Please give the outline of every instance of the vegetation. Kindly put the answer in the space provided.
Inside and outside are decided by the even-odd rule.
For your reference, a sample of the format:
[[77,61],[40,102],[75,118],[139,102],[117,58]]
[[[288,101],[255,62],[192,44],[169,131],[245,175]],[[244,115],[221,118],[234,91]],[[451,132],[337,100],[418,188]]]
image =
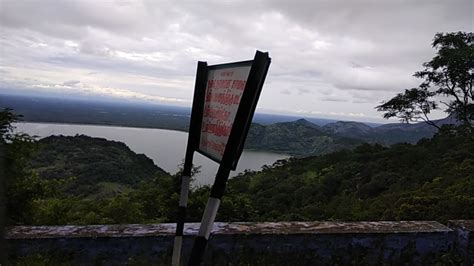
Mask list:
[[428,116],[431,111],[439,108],[439,103],[434,99],[444,96],[448,98],[448,102],[438,101],[445,106],[445,112],[453,116],[466,127],[472,129],[474,121],[474,93],[473,89],[474,71],[474,33],[456,32],[453,33],[439,33],[435,35],[432,45],[437,51],[436,56],[430,61],[423,64],[424,70],[416,72],[414,76],[423,80],[419,87],[406,90],[388,101],[376,107],[378,110],[385,112],[384,117],[387,118],[396,117],[405,122],[417,121],[422,120],[433,126],[438,127]]
[[171,176],[153,164],[151,160],[143,155],[137,155],[122,143],[83,136],[69,137],[50,137],[37,141],[26,135],[13,133],[12,123],[18,119],[9,110],[0,111],[2,140],[5,156],[6,215],[8,224],[91,224],[145,222],[158,222],[172,214],[177,197],[172,197],[175,185]]
[[37,173],[43,179],[48,180],[69,178],[70,193],[77,195],[89,195],[101,188],[112,189],[111,187],[127,186],[136,187],[141,181],[148,181],[154,177],[169,175],[166,172],[154,165],[152,160],[142,154],[136,154],[127,147],[124,143],[98,138],[93,138],[82,135],[77,135],[73,137],[59,136],[52,136],[41,139],[38,143],[39,147],[35,155],[30,161],[28,166]]
[[[474,140],[469,134],[446,127],[432,139],[425,139],[416,144],[399,144],[388,147],[377,145],[364,144],[351,151],[345,150],[321,156],[278,161],[272,166],[266,166],[259,172],[247,172],[230,180],[217,219],[223,221],[340,220],[423,220],[474,219],[474,212],[471,207],[474,202]],[[30,149],[10,149],[14,143],[8,143],[10,154],[22,159],[10,164],[9,168],[18,170],[9,174],[8,205],[7,212],[11,224],[95,224],[175,222],[179,179],[166,174],[156,166],[150,166],[149,160],[133,153],[122,143],[82,136],[46,138],[36,143],[30,142],[22,143]],[[199,221],[209,194],[210,187],[201,187],[191,191],[188,207],[188,221]],[[143,164],[138,168],[114,169],[119,162],[133,162]],[[77,171],[84,171],[91,173],[95,186],[84,176],[79,175]],[[138,183],[133,173],[144,173],[145,177]],[[94,161],[79,159],[85,154],[89,154]],[[105,171],[90,171],[101,166]],[[39,153],[44,155],[46,159],[37,159]],[[76,166],[69,168],[64,166],[72,163]],[[108,172],[117,173],[111,178]]]
[[12,123],[18,120],[20,117],[13,114],[9,108],[0,112],[0,142],[2,150],[3,160],[2,162],[3,166],[2,170],[4,179],[2,179],[5,196],[6,223],[16,222],[23,223],[21,222],[29,220],[34,209],[32,200],[45,194],[49,187],[33,172],[27,169],[26,165],[32,156],[36,146],[34,138],[24,134],[13,134],[13,128]]
[[339,136],[326,132],[320,127],[303,119],[292,122],[287,122],[277,123],[266,126],[255,124],[251,127],[245,147],[249,149],[264,150],[297,156],[319,155],[328,153],[347,148],[353,148],[362,143],[362,140]]
[[[328,154],[337,151],[347,149],[352,149],[364,143],[377,143],[386,146],[402,142],[415,143],[424,137],[431,137],[436,133],[435,129],[423,123],[413,124],[408,125],[404,124],[388,124],[375,127],[371,127],[359,122],[355,122],[341,121],[320,126],[314,124],[304,119],[300,119],[296,121],[275,123],[270,125],[252,124],[245,145],[246,149],[264,150],[279,153],[288,154],[297,157],[301,157]],[[438,125],[457,123],[451,119],[443,119],[432,122]]]
[[[406,144],[397,144],[387,148],[377,145],[364,144],[352,151],[342,151],[326,155],[278,162],[272,167],[259,172],[247,173],[230,180],[227,194],[222,203],[223,210],[218,213],[219,220],[239,220],[247,219],[260,221],[299,220],[431,220],[445,221],[449,219],[474,219],[474,210],[471,206],[474,202],[474,142],[472,136],[453,131],[449,128],[436,135],[433,139],[424,139],[416,145]],[[204,188],[197,192],[204,193]]]

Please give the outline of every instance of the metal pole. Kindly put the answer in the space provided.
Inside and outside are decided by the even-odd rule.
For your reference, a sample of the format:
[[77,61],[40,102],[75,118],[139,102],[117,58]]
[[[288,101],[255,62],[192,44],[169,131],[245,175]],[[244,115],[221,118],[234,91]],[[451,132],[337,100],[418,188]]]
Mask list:
[[172,260],[172,265],[179,266],[180,264],[181,251],[183,238],[184,225],[186,217],[186,211],[188,198],[192,167],[193,152],[192,148],[188,147],[186,153],[185,162],[183,168],[181,179],[181,184],[179,204],[176,230],[173,249]]
[[183,168],[183,172],[181,178],[181,186],[177,222],[172,258],[172,265],[176,266],[180,265],[184,226],[186,216],[186,212],[192,168],[193,155],[199,142],[199,135],[201,124],[207,78],[207,62],[198,62],[198,63],[192,109],[185,160]]
[[220,165],[206,206],[202,219],[200,228],[192,249],[188,265],[191,266],[200,265],[213,225],[222,197],[225,191],[226,184],[230,173],[230,168]]

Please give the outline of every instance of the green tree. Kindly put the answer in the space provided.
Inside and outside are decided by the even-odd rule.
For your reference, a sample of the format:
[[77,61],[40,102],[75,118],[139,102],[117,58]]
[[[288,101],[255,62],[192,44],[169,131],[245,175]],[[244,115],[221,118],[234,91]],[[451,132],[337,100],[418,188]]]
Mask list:
[[[423,80],[419,87],[406,90],[388,101],[376,107],[377,110],[384,112],[384,118],[388,119],[393,117],[397,117],[403,122],[410,122],[422,120],[433,126],[439,128],[428,116],[432,110],[439,109],[440,103],[445,107],[444,111],[453,116],[467,128],[472,129],[474,118],[474,95],[473,90],[474,68],[474,33],[454,32],[452,33],[439,33],[435,35],[432,45],[437,51],[435,57],[430,61],[423,64],[424,69],[415,73],[414,76]],[[441,96],[447,97],[448,101],[439,100],[439,105],[436,100]]]
[[36,143],[35,138],[25,134],[14,132],[14,123],[18,121],[21,117],[13,113],[11,109],[5,109],[0,112],[0,143],[3,155],[3,175],[2,184],[5,189],[5,201],[6,224],[29,224],[33,223],[32,218],[34,209],[33,205],[33,201],[41,197],[48,192],[46,182],[42,181],[36,174],[27,169],[26,165],[36,149]]

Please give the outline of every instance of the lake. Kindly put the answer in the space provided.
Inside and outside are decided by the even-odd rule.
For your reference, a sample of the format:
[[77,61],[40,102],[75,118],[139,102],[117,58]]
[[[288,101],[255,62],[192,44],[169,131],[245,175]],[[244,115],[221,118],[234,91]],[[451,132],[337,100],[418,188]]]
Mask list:
[[[179,164],[183,161],[187,143],[188,133],[179,131],[159,129],[108,126],[65,124],[38,123],[16,123],[17,131],[40,137],[44,137],[52,135],[58,135],[73,136],[77,134],[82,134],[94,137],[99,137],[126,143],[134,152],[144,154],[153,160],[157,166],[172,174],[177,173]],[[231,171],[231,176],[235,176],[247,169],[254,170],[260,170],[263,165],[271,165],[276,161],[281,159],[288,158],[288,156],[269,152],[244,150],[237,167],[236,171]],[[198,166],[202,166],[201,171],[196,177],[192,186],[199,186],[212,184],[219,165],[206,157],[196,152],[194,156],[194,165]]]

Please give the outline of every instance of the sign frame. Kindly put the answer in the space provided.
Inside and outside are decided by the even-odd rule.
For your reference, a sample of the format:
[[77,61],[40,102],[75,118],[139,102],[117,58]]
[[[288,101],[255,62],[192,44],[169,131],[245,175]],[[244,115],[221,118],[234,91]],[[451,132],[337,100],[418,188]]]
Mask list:
[[[192,167],[193,155],[195,151],[200,153],[219,164],[219,166],[202,219],[200,228],[192,249],[188,265],[199,265],[201,261],[225,188],[231,170],[235,170],[242,153],[251,123],[271,61],[268,53],[257,51],[253,60],[207,66],[207,62],[198,62],[189,131],[184,165],[181,180],[180,198],[177,216],[177,223],[172,258],[172,265],[180,265],[181,253],[188,196]],[[200,149],[201,134],[209,71],[235,67],[250,66],[248,77],[237,108],[224,151],[220,160]]]
[[[238,162],[243,151],[244,143],[249,130],[250,126],[263,85],[271,60],[267,53],[257,51],[254,59],[244,61],[206,66],[207,62],[199,62],[198,67],[190,128],[189,129],[189,138],[193,143],[193,150],[218,163],[225,166],[231,170],[235,170]],[[199,145],[201,138],[201,128],[202,124],[208,76],[209,70],[217,70],[229,68],[241,67],[244,66],[250,66],[250,70],[248,76],[238,107],[221,161],[200,148]]]

